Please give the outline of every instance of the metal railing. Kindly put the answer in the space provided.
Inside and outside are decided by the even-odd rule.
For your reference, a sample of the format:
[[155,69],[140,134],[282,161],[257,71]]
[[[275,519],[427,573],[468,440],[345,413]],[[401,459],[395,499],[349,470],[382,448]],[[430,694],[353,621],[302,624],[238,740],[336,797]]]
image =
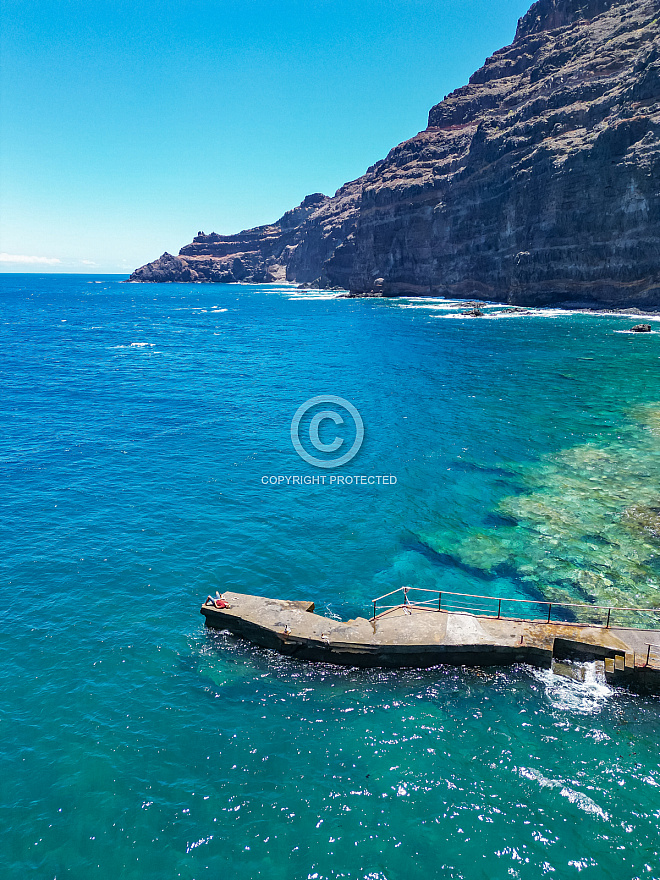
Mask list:
[[[373,600],[373,621],[398,609],[428,611],[469,614],[494,619],[514,619],[536,621],[547,623],[569,623],[575,625],[596,626],[607,628],[614,626],[643,629],[660,629],[660,609],[591,605],[585,603],[555,602],[486,596],[434,590],[409,586],[404,586]],[[383,604],[384,600],[400,595],[403,601],[393,604]],[[648,656],[652,654],[651,648],[660,647],[651,645]],[[433,598],[424,598],[418,594],[428,595]]]
[[660,645],[650,644],[646,643],[648,648],[646,659],[644,666],[654,668],[660,665]]

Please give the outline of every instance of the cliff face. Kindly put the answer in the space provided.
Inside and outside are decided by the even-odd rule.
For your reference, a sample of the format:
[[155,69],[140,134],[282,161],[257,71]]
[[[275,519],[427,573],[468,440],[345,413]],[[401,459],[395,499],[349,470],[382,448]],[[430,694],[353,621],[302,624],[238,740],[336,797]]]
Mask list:
[[287,212],[274,224],[246,230],[235,235],[226,236],[201,232],[175,256],[165,253],[158,259],[139,268],[130,276],[130,281],[163,282],[175,281],[264,283],[290,281],[328,283],[327,276],[320,280],[323,265],[354,231],[364,177],[356,181],[345,185],[331,198],[319,193],[307,196],[299,206]]
[[520,21],[513,44],[495,53],[469,81],[430,111],[427,129],[397,147],[359,179],[342,187],[332,198],[314,194],[274,224],[227,237],[199,235],[175,257],[167,255],[136,271],[130,280],[295,281],[342,287],[363,295],[429,295],[466,296],[525,304],[567,303],[606,306],[660,307],[660,0],[539,0]]

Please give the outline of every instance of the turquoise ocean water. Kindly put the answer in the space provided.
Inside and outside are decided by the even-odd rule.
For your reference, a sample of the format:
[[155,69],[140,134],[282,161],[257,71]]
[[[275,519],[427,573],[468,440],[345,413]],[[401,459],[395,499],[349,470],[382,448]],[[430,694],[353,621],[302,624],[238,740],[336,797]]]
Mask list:
[[[660,878],[660,700],[563,680],[525,666],[498,670],[359,671],[301,664],[205,630],[198,608],[208,592],[225,589],[315,601],[319,612],[344,617],[368,613],[371,598],[405,584],[491,595],[653,605],[660,599],[660,334],[632,335],[633,317],[508,313],[493,308],[479,319],[462,317],[460,305],[443,302],[352,300],[282,288],[182,285],[126,285],[114,277],[0,275],[1,445],[2,517],[0,521],[0,877],[5,878],[231,878],[396,880],[424,878]],[[396,486],[262,485],[263,476],[319,474],[292,450],[289,423],[300,404],[318,394],[340,395],[358,407],[365,425],[365,444],[342,474],[396,475]]]

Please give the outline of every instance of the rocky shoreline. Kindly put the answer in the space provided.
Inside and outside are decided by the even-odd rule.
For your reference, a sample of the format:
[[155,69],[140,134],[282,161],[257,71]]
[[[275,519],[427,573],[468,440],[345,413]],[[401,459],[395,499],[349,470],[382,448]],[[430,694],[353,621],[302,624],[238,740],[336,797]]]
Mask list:
[[352,296],[428,296],[508,303],[512,305],[654,310],[660,302],[660,0],[539,0],[519,22],[513,43],[491,56],[466,84],[430,110],[427,129],[396,147],[358,179],[342,186],[332,198],[315,192],[275,223],[226,236],[201,232],[175,256],[167,253],[133,272],[130,280],[151,282],[260,283],[292,282],[327,289],[345,288]]

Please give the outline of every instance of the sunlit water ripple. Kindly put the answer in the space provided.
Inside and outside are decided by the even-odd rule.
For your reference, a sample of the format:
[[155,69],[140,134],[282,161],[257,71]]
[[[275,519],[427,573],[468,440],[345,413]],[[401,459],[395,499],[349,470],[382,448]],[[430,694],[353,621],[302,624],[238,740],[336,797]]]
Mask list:
[[[322,613],[347,616],[367,613],[370,598],[406,583],[490,595],[658,601],[660,334],[630,335],[634,317],[486,311],[490,318],[468,318],[462,305],[442,302],[351,300],[281,288],[125,285],[113,278],[2,276],[0,327],[3,414],[0,459],[4,500],[0,530],[2,578],[1,632],[0,789],[2,878],[203,878],[409,878],[660,878],[658,700],[615,691],[589,677],[581,684],[523,666],[507,670],[360,671],[300,664],[204,630],[198,607],[208,591],[223,589],[314,600]],[[397,486],[262,486],[262,475],[313,473],[290,447],[290,417],[307,397],[338,394],[358,406],[367,429],[363,449],[345,473],[397,475]]]

